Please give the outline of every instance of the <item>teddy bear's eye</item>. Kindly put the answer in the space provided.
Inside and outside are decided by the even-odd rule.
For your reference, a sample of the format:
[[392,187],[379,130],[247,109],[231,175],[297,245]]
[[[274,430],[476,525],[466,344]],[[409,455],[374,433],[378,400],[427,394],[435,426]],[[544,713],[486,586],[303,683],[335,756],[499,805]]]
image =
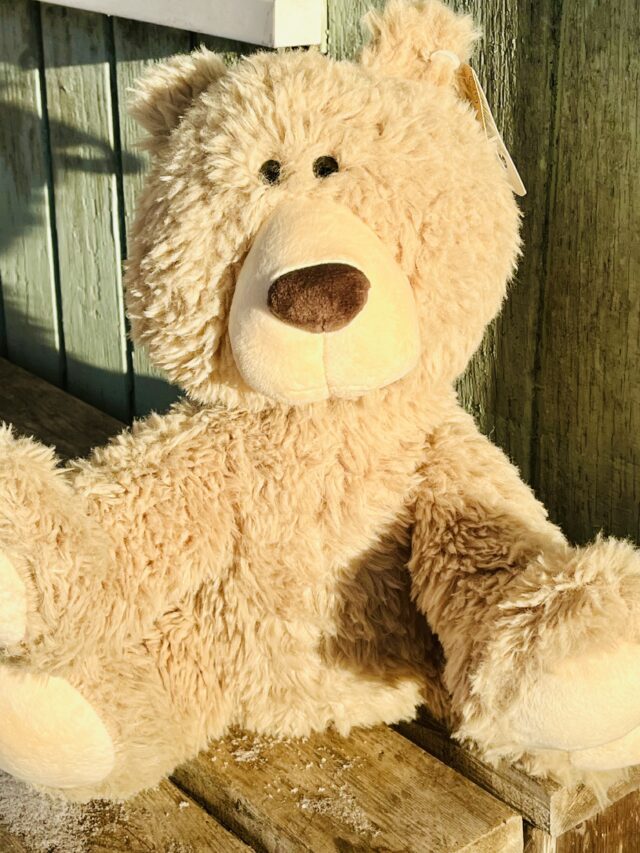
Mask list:
[[313,166],[313,172],[316,177],[320,178],[324,178],[334,173],[339,171],[339,165],[336,159],[331,156],[321,156],[314,161]]
[[281,172],[281,164],[278,160],[271,159],[264,162],[260,168],[260,176],[265,183],[272,184],[276,184],[280,180]]

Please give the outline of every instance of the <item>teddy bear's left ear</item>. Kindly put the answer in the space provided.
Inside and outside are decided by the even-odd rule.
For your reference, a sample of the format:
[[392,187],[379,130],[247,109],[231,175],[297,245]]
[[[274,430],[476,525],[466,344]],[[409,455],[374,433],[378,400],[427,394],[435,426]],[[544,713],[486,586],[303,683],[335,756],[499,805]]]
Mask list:
[[438,84],[447,85],[453,82],[458,65],[468,62],[473,46],[479,35],[471,16],[455,13],[438,0],[389,0],[383,12],[370,12],[365,16],[364,23],[371,33],[371,41],[362,51],[360,61],[362,65],[383,75],[416,80],[430,80]]
[[128,107],[130,113],[151,135],[144,144],[147,149],[156,150],[168,136],[197,97],[226,73],[226,67],[221,57],[205,48],[201,48],[188,55],[179,55],[172,57],[164,63],[151,66],[133,88]]

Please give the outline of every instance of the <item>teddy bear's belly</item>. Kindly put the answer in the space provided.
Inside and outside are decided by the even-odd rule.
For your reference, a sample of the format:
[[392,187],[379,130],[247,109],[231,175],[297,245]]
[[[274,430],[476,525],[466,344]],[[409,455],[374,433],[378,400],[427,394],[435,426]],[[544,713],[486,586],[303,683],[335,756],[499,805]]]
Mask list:
[[[295,599],[296,609],[282,616],[277,610],[243,626],[243,642],[255,649],[256,655],[250,675],[241,689],[239,725],[261,731],[291,735],[301,735],[333,724],[342,733],[357,725],[372,725],[412,717],[423,698],[429,666],[427,662],[426,624],[410,600],[410,579],[404,567],[406,554],[403,548],[385,550],[383,565],[369,550],[357,567],[354,562],[323,588],[304,588]],[[259,681],[255,678],[256,671],[262,675]]]
[[345,735],[354,726],[396,722],[414,717],[417,706],[423,701],[425,676],[424,669],[406,662],[402,665],[380,656],[369,659],[363,646],[336,648],[332,638],[302,622],[290,623],[276,627],[272,635],[278,638],[272,649],[264,649],[257,655],[256,668],[264,677],[260,684],[250,678],[241,692],[239,717],[233,723],[255,731],[287,736],[300,736],[332,726]]

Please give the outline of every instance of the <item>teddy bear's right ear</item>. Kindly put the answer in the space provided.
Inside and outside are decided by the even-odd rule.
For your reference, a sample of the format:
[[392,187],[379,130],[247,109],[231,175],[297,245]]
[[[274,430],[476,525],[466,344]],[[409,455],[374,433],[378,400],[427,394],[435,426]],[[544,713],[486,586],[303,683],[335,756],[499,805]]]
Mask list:
[[361,53],[360,61],[362,65],[382,75],[415,80],[428,80],[443,85],[454,83],[456,68],[468,61],[474,44],[479,35],[471,16],[456,13],[438,0],[389,0],[381,13],[373,11],[366,15],[363,23],[371,34],[371,39]]
[[151,67],[134,86],[129,104],[129,112],[151,135],[144,143],[144,147],[151,150],[159,148],[197,97],[213,83],[226,73],[226,67],[219,55],[204,48],[200,48],[188,55],[180,55],[170,58],[167,62]]

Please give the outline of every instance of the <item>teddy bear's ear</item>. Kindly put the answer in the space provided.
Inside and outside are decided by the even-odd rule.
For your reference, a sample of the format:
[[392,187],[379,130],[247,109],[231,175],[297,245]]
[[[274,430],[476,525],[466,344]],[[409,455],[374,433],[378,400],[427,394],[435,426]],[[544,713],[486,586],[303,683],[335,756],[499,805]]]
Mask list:
[[129,104],[129,112],[151,135],[144,144],[147,149],[156,150],[167,137],[196,98],[213,83],[226,73],[226,67],[219,55],[204,48],[201,48],[188,55],[180,55],[170,58],[167,62],[151,67],[134,86]]
[[416,80],[428,80],[444,85],[453,83],[458,65],[468,62],[474,43],[480,35],[471,17],[454,12],[438,0],[389,0],[383,12],[370,12],[365,16],[364,23],[371,33],[370,43],[363,49],[360,59],[362,65],[383,75]]

